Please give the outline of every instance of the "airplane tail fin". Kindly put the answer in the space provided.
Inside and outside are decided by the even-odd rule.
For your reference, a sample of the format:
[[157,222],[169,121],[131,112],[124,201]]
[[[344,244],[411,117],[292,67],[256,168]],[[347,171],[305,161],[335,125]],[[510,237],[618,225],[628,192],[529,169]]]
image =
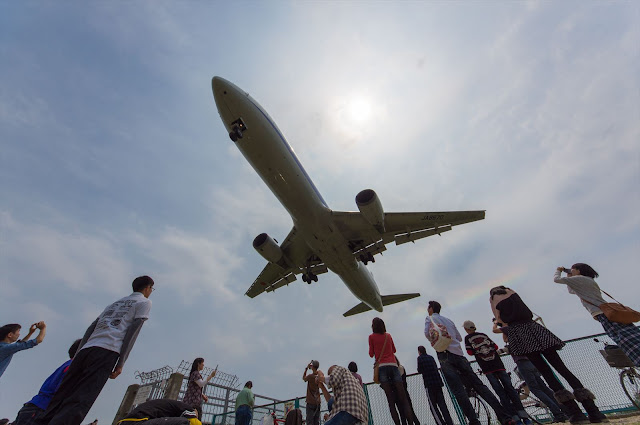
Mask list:
[[[403,294],[385,295],[381,296],[382,301],[382,305],[385,306],[397,303],[418,297],[421,295],[418,293],[410,293],[408,294]],[[362,302],[343,314],[344,317],[346,317],[365,312],[371,310],[371,307]]]

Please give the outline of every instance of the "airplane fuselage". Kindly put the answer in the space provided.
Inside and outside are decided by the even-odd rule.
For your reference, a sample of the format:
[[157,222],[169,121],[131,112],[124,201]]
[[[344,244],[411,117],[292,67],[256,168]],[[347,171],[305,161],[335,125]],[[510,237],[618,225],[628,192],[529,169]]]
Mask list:
[[354,296],[375,310],[382,311],[383,306],[380,294],[374,278],[365,265],[356,260],[345,238],[338,229],[332,219],[331,211],[275,123],[258,103],[245,92],[233,84],[219,77],[214,77],[212,84],[216,104],[227,131],[232,132],[234,128],[234,122],[241,118],[244,130],[234,143],[291,216],[294,225],[310,248],[325,264],[329,269],[338,275]]

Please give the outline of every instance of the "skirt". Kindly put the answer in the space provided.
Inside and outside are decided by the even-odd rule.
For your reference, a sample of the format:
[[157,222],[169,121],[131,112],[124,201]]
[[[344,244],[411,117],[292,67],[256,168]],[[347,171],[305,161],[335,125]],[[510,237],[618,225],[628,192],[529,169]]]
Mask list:
[[550,331],[538,323],[533,321],[530,321],[522,323],[512,324],[502,329],[508,338],[510,353],[514,355],[525,355],[538,352],[542,352],[549,349],[559,350],[565,345],[563,341]]

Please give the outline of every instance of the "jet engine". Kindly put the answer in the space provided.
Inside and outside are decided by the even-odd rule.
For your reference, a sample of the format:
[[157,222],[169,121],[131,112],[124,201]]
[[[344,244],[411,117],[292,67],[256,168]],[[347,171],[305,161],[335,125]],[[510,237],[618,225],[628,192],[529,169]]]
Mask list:
[[265,233],[262,233],[254,239],[253,244],[254,249],[264,258],[268,261],[274,263],[279,263],[283,256],[283,253],[280,247],[270,236]]
[[375,192],[371,189],[365,189],[357,194],[355,199],[357,205],[365,220],[375,227],[380,233],[384,233],[385,229],[384,224],[384,212],[380,201]]

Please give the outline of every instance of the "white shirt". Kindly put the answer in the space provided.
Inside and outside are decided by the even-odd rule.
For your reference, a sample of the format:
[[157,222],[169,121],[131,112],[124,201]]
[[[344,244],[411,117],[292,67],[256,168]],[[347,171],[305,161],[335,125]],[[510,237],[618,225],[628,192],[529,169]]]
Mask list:
[[432,326],[431,319],[437,324],[444,325],[452,339],[450,344],[446,351],[460,356],[464,356],[463,350],[462,350],[460,342],[462,338],[455,325],[450,319],[444,317],[437,313],[433,313],[430,320],[428,315],[425,320],[425,328],[424,333],[428,340],[429,336],[429,328]]
[[151,301],[138,291],[115,302],[106,308],[100,316],[93,332],[82,349],[93,347],[99,347],[119,353],[121,349],[124,337],[129,327],[136,318],[148,319],[151,306]]

